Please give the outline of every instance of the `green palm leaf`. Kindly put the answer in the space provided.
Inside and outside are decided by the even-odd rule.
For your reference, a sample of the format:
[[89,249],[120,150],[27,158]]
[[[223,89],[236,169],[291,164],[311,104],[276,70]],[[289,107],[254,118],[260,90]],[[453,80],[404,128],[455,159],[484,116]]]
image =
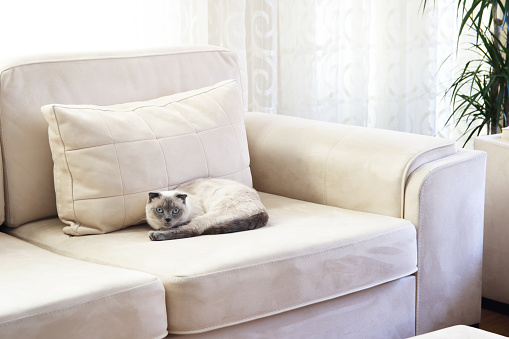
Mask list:
[[[466,34],[473,35],[474,39],[466,49],[478,56],[467,62],[450,86],[446,91],[445,96],[450,95],[453,109],[446,122],[446,126],[452,124],[456,129],[464,122],[465,129],[461,136],[466,136],[465,144],[474,136],[480,134],[485,128],[488,134],[499,132],[501,127],[506,127],[508,122],[509,106],[509,62],[507,58],[509,51],[509,42],[507,38],[509,19],[509,0],[457,0],[457,14],[461,18],[458,33],[458,37]],[[428,5],[428,0],[422,0],[421,4],[423,12]],[[464,48],[458,44],[457,49]]]

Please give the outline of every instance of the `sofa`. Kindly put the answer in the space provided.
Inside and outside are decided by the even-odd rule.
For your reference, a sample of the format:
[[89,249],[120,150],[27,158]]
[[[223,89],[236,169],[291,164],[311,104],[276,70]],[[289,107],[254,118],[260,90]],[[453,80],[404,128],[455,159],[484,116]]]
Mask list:
[[[0,70],[0,142],[2,155],[0,261],[0,338],[161,338],[166,337],[205,338],[405,338],[457,324],[473,325],[480,321],[483,227],[486,154],[480,151],[457,149],[453,141],[407,133],[308,120],[300,118],[247,111],[246,92],[235,52],[215,46],[196,45],[151,49],[71,55],[43,55],[4,61]],[[150,241],[143,215],[148,191],[169,188],[197,177],[224,177],[255,187],[269,215],[269,224],[256,230],[167,241]]]
[[500,134],[488,135],[475,138],[474,143],[474,148],[487,153],[488,158],[487,163],[484,234],[483,259],[483,307],[509,314],[509,228],[507,222],[509,211],[506,207],[507,203],[509,183],[508,167],[509,153],[509,128],[504,128]]

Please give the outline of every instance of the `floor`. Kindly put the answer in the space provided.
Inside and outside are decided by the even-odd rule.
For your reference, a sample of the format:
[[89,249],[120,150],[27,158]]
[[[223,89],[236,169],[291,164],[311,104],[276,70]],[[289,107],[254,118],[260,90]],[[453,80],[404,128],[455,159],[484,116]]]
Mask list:
[[506,315],[499,313],[483,308],[481,315],[481,321],[479,327],[480,328],[487,331],[509,337],[509,315]]

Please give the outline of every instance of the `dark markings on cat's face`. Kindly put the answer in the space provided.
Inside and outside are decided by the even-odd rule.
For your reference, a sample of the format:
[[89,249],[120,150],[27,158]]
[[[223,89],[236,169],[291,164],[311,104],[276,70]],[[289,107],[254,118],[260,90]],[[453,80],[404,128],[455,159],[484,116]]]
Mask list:
[[177,194],[174,196],[166,196],[156,192],[151,192],[149,195],[149,200],[148,202],[150,209],[148,217],[151,219],[152,223],[157,223],[162,228],[169,228],[178,226],[187,221],[182,219],[187,208],[185,201],[188,195],[184,194]]
[[177,198],[181,199],[184,204],[186,203],[187,194],[176,194],[176,198]]
[[160,192],[150,192],[149,195],[148,203],[151,203],[153,199],[162,197]]

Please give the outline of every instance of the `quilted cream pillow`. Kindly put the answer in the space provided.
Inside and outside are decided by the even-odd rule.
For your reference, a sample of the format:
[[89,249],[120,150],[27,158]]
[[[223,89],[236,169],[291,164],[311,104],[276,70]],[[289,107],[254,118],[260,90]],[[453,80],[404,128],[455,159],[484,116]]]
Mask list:
[[73,235],[97,234],[111,232],[143,221],[147,196],[149,191],[171,189],[181,183],[200,177],[223,177],[239,181],[251,187],[252,183],[241,93],[235,80],[228,80],[209,87],[159,98],[153,100],[108,106],[80,105],[46,105],[41,109],[49,125],[49,138],[54,164],[54,176],[59,219],[69,225],[64,228],[65,233]]

